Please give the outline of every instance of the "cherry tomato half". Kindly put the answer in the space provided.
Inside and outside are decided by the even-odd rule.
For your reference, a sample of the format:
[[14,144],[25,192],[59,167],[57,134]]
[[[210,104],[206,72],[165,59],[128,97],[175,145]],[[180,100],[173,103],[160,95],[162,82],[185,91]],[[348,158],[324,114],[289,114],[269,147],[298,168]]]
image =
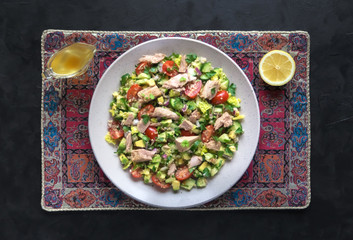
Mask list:
[[178,67],[174,61],[170,61],[170,60],[164,63],[162,67],[162,71],[167,75],[171,77],[176,76],[178,73]]
[[214,126],[212,125],[209,125],[205,127],[207,128],[202,132],[201,138],[202,142],[209,142],[215,131]]
[[166,189],[170,187],[171,185],[161,181],[155,176],[157,175],[153,175],[152,178],[153,183],[163,189]]
[[153,105],[149,104],[147,105],[140,110],[138,114],[138,118],[139,120],[141,119],[143,115],[147,115],[149,116],[153,113],[155,108],[154,107]]
[[181,136],[197,136],[195,134],[190,131],[182,130],[181,131]]
[[142,73],[143,73],[146,67],[150,67],[150,64],[147,62],[143,62],[139,63],[135,70],[137,76]]
[[121,125],[118,121],[113,121],[112,125],[111,126],[108,130],[110,134],[110,136],[114,139],[119,139],[124,136],[124,132]]
[[158,133],[157,128],[149,126],[146,130],[145,133],[150,139],[154,141],[157,137],[158,135]]
[[200,91],[202,87],[202,83],[201,81],[197,81],[188,85],[187,86],[185,90],[185,94],[190,98],[192,99],[196,98],[196,97]]
[[141,169],[137,168],[138,169],[132,170],[130,172],[132,176],[132,177],[137,178],[141,178],[142,176]]
[[226,102],[228,100],[229,96],[228,92],[224,90],[220,90],[222,91],[218,91],[214,98],[212,98],[211,103],[215,105],[222,104]]
[[127,92],[127,98],[129,101],[132,100],[136,100],[137,98],[137,93],[142,90],[142,87],[141,86],[137,84],[133,84]]
[[189,170],[187,166],[183,166],[183,167],[178,168],[175,174],[176,179],[180,181],[183,181],[191,177],[192,176],[192,172],[189,172]]

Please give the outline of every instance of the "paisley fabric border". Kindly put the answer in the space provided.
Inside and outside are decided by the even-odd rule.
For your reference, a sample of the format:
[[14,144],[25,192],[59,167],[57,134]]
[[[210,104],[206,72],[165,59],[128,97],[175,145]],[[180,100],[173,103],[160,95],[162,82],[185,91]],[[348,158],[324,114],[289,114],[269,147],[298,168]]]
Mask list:
[[[44,100],[44,94],[45,84],[48,84],[43,74],[45,67],[45,37],[49,34],[55,32],[61,32],[64,34],[80,33],[103,34],[159,34],[163,35],[174,34],[204,34],[208,33],[212,34],[217,33],[222,33],[227,35],[248,34],[284,34],[299,33],[305,35],[307,43],[305,51],[307,55],[306,64],[306,75],[304,76],[308,82],[306,85],[307,115],[307,123],[306,130],[307,138],[306,145],[307,162],[306,160],[307,176],[307,185],[305,189],[299,188],[294,194],[300,191],[306,191],[306,200],[304,206],[292,204],[292,206],[275,206],[268,205],[260,207],[258,206],[250,206],[242,207],[240,202],[233,207],[222,207],[222,205],[214,207],[208,207],[207,204],[203,207],[185,209],[189,211],[206,210],[224,210],[269,209],[303,209],[309,206],[311,199],[310,159],[311,145],[310,102],[310,84],[309,80],[310,60],[310,37],[308,33],[304,31],[221,31],[217,30],[193,31],[144,31],[140,32],[136,31],[103,31],[71,30],[63,30],[49,29],[44,31],[43,30],[41,45],[42,67],[42,77],[41,120],[41,144],[42,154],[41,158],[42,178],[42,190],[41,205],[44,210],[49,211],[77,211],[100,210],[163,210],[159,208],[154,208],[143,205],[136,204],[136,206],[117,207],[113,205],[110,207],[76,207],[74,200],[79,199],[91,202],[92,198],[91,193],[85,194],[85,192],[79,189],[71,191],[68,198],[63,198],[63,197],[59,190],[52,189],[45,186],[45,173],[46,169],[44,159],[44,120],[43,122],[45,105]],[[250,196],[245,193],[248,189],[244,189],[244,191],[236,191],[233,196]],[[63,202],[67,202],[72,208],[61,208]],[[49,199],[55,208],[48,207],[45,202]],[[115,196],[113,192],[110,189],[109,196]],[[55,156],[51,159],[55,162]],[[247,197],[242,200],[247,201],[248,197]],[[269,192],[270,195],[275,193]],[[297,199],[293,199],[294,203]],[[104,200],[109,202],[109,200],[105,199]]]

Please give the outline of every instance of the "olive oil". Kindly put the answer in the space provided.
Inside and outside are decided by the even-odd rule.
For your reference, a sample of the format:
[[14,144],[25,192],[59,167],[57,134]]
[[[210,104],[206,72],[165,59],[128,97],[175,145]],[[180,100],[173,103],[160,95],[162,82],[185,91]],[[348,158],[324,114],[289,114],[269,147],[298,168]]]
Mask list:
[[84,73],[87,69],[90,63],[93,58],[95,51],[95,46],[87,44],[81,43],[75,43],[62,49],[53,55],[48,62],[48,68],[53,76],[57,78],[64,77],[73,77],[78,76]]

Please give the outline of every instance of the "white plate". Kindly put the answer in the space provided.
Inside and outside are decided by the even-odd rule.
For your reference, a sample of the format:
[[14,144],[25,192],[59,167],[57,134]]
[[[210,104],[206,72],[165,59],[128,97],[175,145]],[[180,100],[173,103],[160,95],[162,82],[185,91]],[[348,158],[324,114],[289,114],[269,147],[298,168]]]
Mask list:
[[[94,154],[102,170],[115,186],[129,196],[139,201],[152,206],[164,208],[185,208],[194,207],[210,201],[223,194],[237,182],[243,175],[250,163],[253,157],[258,143],[260,126],[260,120],[258,104],[252,87],[246,76],[231,58],[216,48],[200,41],[182,38],[161,38],[143,43],[129,50],[119,57],[106,71],[100,80],[96,88],[91,102],[89,114],[89,135]],[[144,184],[141,179],[136,180],[131,177],[128,170],[123,170],[120,162],[115,152],[116,148],[105,142],[104,138],[107,132],[107,123],[110,118],[109,111],[109,106],[112,99],[112,93],[119,88],[121,76],[126,73],[131,73],[142,55],[152,54],[161,52],[169,55],[173,53],[186,54],[193,53],[205,57],[211,62],[213,67],[222,67],[231,82],[236,84],[237,88],[236,95],[241,98],[241,113],[246,116],[242,123],[243,128],[245,132],[240,138],[238,150],[231,161],[227,161],[218,174],[213,178],[209,179],[208,184],[205,188],[194,188],[190,191],[184,190],[175,193],[170,189],[167,191],[162,191],[157,187]]]

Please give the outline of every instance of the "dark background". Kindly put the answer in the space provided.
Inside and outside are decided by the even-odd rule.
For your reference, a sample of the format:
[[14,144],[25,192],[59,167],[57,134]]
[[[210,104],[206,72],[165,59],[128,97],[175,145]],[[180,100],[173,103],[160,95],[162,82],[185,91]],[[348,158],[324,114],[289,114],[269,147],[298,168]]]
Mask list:
[[[54,1],[0,0],[0,137],[0,239],[112,239],[227,239],[353,239],[353,136],[353,97],[352,93],[353,81],[353,4],[349,1],[310,1],[250,0],[232,1],[228,0],[208,1],[175,0],[161,1],[90,1],[58,0]],[[121,31],[125,30],[146,31],[217,30],[306,30],[311,36],[311,64],[310,68],[312,151],[311,165],[312,197],[311,205],[306,210],[273,210],[213,211],[104,211],[47,213],[40,208],[41,187],[40,128],[41,80],[40,38],[42,31],[49,28],[56,29]]]

